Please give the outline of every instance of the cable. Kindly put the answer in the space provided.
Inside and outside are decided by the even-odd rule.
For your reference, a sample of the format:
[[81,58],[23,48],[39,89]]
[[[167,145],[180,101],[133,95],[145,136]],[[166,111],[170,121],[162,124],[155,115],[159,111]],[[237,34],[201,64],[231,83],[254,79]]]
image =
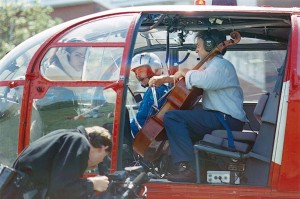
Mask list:
[[189,56],[191,52],[192,51],[188,50],[186,55],[183,59],[183,60],[178,62],[178,64],[181,64],[185,62]]

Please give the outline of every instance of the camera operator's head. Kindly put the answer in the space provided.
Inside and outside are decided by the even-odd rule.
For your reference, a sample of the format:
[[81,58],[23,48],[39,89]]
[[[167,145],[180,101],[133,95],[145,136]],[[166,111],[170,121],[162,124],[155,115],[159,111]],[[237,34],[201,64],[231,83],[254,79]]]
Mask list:
[[90,150],[88,163],[88,167],[94,167],[104,160],[105,157],[111,153],[112,147],[112,143],[111,136],[108,130],[102,127],[98,126],[95,126],[91,127],[86,127],[85,129],[88,135],[89,140],[91,147],[90,145]]

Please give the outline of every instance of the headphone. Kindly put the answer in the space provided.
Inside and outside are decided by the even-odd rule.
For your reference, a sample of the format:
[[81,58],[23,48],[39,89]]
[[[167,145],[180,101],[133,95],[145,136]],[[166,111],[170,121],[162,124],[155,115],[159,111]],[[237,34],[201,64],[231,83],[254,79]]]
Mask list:
[[209,52],[214,49],[217,44],[215,40],[215,38],[214,40],[211,36],[209,31],[208,33],[204,35],[202,39],[203,39],[204,43],[204,49],[208,52]]

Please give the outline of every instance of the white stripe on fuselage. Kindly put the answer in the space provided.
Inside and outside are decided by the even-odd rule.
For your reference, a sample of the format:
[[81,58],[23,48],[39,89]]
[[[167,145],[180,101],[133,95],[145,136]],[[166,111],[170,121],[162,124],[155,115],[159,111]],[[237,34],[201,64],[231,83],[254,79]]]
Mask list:
[[281,96],[279,109],[278,114],[277,124],[275,137],[273,150],[272,161],[276,163],[277,164],[281,165],[283,149],[284,140],[285,134],[286,122],[288,105],[289,91],[290,85],[290,81],[288,81],[283,83],[282,92]]

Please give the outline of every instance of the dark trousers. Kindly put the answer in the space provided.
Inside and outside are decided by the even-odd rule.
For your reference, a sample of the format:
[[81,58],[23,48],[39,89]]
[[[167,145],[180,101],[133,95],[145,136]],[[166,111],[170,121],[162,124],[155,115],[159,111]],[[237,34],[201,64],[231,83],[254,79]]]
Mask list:
[[[163,120],[166,131],[169,141],[172,158],[174,163],[183,162],[191,162],[193,165],[195,161],[193,144],[195,140],[199,140],[203,138],[204,135],[210,133],[214,130],[219,129],[225,129],[221,123],[217,118],[214,113],[214,111],[203,110],[201,106],[199,105],[190,110],[171,110],[165,113]],[[232,131],[233,130],[242,130],[244,123],[228,115],[225,115],[225,120]]]

